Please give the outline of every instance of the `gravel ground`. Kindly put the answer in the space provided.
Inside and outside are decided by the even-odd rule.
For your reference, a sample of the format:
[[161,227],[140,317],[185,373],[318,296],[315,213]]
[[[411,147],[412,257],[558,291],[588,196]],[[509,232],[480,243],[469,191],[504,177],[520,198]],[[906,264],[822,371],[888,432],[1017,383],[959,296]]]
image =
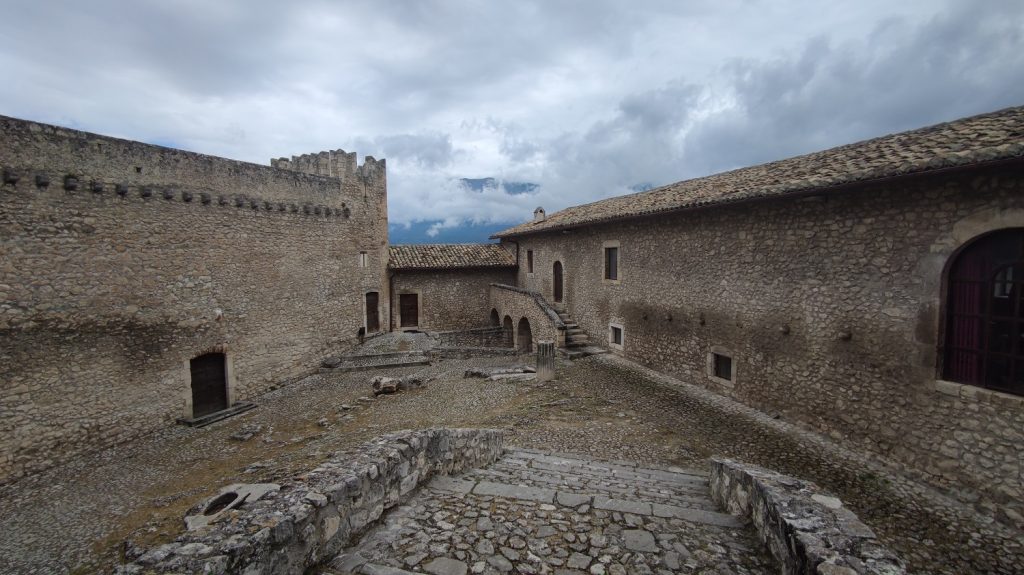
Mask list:
[[[145,545],[174,538],[186,510],[227,483],[272,481],[302,473],[333,453],[389,431],[432,426],[497,427],[509,430],[508,444],[615,459],[701,468],[710,455],[728,456],[815,481],[838,494],[918,573],[1024,573],[1023,533],[990,522],[961,505],[811,433],[783,423],[694,386],[681,384],[610,356],[597,356],[571,363],[559,361],[559,381],[546,384],[518,381],[499,382],[461,377],[467,367],[513,365],[529,358],[505,357],[439,361],[430,366],[313,376],[254,399],[259,408],[199,430],[177,426],[3,487],[0,492],[0,570],[13,573],[86,573],[105,569],[118,560],[124,539]],[[432,378],[425,388],[372,400],[367,380],[381,374]],[[418,348],[400,338],[368,342],[376,352]]]

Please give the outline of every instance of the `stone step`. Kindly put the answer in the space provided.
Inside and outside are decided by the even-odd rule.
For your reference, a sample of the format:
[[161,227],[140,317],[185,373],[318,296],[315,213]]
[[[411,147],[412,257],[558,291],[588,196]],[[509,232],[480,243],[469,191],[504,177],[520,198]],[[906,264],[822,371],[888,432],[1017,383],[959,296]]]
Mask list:
[[467,479],[523,485],[589,495],[648,502],[654,504],[666,504],[689,508],[697,508],[713,510],[718,508],[709,497],[706,490],[693,489],[655,490],[646,490],[638,487],[624,488],[601,484],[599,480],[592,481],[574,480],[570,478],[559,478],[538,473],[527,476],[507,473],[500,469],[479,470],[465,476]]
[[509,478],[529,482],[555,483],[568,486],[579,486],[583,488],[598,488],[617,493],[633,493],[642,494],[649,493],[658,497],[705,495],[709,486],[704,482],[694,481],[668,482],[640,475],[630,478],[624,474],[596,473],[586,470],[566,470],[537,467],[524,468],[504,462],[500,462],[489,468],[486,472],[503,474]]
[[570,360],[575,360],[587,357],[593,355],[608,353],[607,350],[593,346],[580,348],[579,347],[571,348],[559,348],[559,353],[563,356]]
[[581,329],[576,323],[569,321],[563,321],[563,323],[567,331],[569,331],[577,329]]
[[557,458],[531,459],[519,458],[514,454],[508,454],[491,467],[517,470],[525,475],[531,472],[549,472],[594,477],[611,481],[638,482],[643,485],[664,486],[672,488],[695,489],[707,489],[708,480],[706,475],[685,472],[681,471],[677,472],[643,468],[627,468],[610,464],[605,465]]
[[578,327],[573,327],[575,328],[567,328],[567,335],[571,336],[572,335],[585,334],[584,330]]
[[697,508],[683,507],[674,505],[596,495],[516,484],[486,481],[481,480],[475,482],[470,494],[478,496],[495,497],[576,508],[586,505],[599,510],[643,516],[652,516],[664,518],[671,518],[718,527],[733,528],[743,527],[746,523],[738,517],[729,514]]
[[584,343],[589,341],[589,336],[585,334],[574,334],[567,337],[567,341],[576,343],[577,342],[584,342]]

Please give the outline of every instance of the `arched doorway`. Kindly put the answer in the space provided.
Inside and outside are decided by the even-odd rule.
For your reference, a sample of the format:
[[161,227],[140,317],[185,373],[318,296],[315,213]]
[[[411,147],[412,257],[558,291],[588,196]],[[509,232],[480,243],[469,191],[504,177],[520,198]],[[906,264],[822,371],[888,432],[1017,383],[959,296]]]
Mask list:
[[511,317],[506,315],[504,319],[502,324],[504,337],[506,344],[508,348],[514,347],[513,334],[513,321]]
[[228,405],[226,369],[226,356],[222,353],[209,353],[193,358],[190,362],[193,419],[226,409]]
[[995,232],[979,237],[966,246],[955,257],[948,268],[946,299],[946,331],[944,355],[944,379],[984,387],[1024,396],[1024,228],[1014,228]]
[[563,276],[563,267],[560,261],[556,261],[553,265],[553,298],[555,303],[562,303],[564,295]]
[[517,349],[522,352],[532,352],[532,333],[528,319],[524,317],[519,320],[517,334]]
[[501,327],[501,320],[497,310],[493,308],[490,313],[490,325],[494,327]]

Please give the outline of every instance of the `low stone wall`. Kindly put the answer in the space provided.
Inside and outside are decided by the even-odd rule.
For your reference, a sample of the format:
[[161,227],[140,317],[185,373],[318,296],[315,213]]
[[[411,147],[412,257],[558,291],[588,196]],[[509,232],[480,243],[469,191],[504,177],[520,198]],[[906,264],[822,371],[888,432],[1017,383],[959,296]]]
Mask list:
[[782,566],[781,572],[788,575],[898,575],[906,572],[901,560],[877,542],[875,534],[835,497],[823,494],[815,484],[790,477],[759,467],[716,458],[712,463],[710,485],[714,501],[734,514],[749,517],[762,541]]
[[[119,574],[168,573],[243,573],[247,575],[302,574],[310,567],[336,554],[363,530],[432,476],[455,473],[494,462],[503,452],[503,434],[496,430],[452,429],[429,429],[392,433],[364,445],[355,451],[338,455],[297,480],[281,485],[278,491],[270,490],[263,498],[229,510],[212,524],[184,534],[171,543],[147,550],[133,549],[128,554],[132,563],[117,568]],[[203,507],[207,509],[216,502],[212,501]]]
[[521,355],[520,349],[512,348],[474,347],[439,347],[431,350],[431,359],[464,359],[480,357],[511,357]]
[[507,348],[512,347],[512,343],[509,339],[509,335],[501,326],[454,331],[436,332],[441,347],[471,347],[494,348]]

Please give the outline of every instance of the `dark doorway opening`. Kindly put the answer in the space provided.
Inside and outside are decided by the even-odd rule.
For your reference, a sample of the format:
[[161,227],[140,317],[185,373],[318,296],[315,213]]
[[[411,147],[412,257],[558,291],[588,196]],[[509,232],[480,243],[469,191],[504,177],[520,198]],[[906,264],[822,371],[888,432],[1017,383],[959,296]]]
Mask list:
[[555,303],[563,303],[563,268],[560,261],[556,261],[553,266],[553,297]]
[[523,317],[518,323],[517,348],[522,352],[532,352],[532,332],[527,318]]
[[226,369],[226,356],[222,353],[208,353],[192,359],[190,362],[193,417],[197,418],[226,409],[228,405]]
[[372,333],[380,331],[379,305],[379,292],[369,292],[365,294],[366,316],[366,333]]
[[1024,228],[1014,228],[991,233],[976,240],[961,251],[950,266],[948,277],[944,377],[952,381],[984,387],[1024,396]]
[[501,327],[501,320],[499,315],[496,309],[492,309],[490,313],[490,325],[496,327]]
[[399,294],[400,320],[400,327],[417,327],[419,314],[418,303],[419,298],[418,294]]

